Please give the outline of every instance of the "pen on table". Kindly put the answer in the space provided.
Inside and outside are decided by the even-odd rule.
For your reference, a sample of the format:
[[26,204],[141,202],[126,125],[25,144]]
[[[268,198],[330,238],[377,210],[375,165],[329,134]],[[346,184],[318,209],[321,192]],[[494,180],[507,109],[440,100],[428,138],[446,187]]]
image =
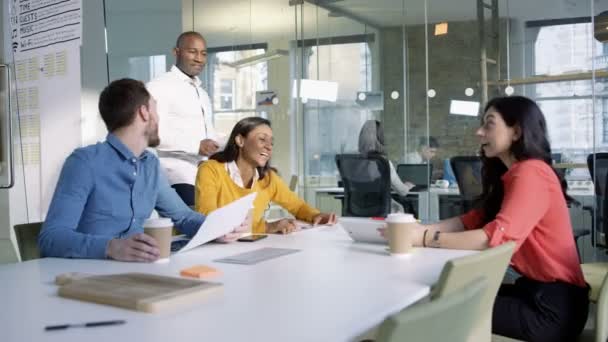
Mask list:
[[58,330],[62,330],[73,327],[97,327],[102,326],[117,325],[124,324],[126,320],[110,320],[108,321],[103,321],[91,322],[79,324],[68,324],[58,325],[46,326],[45,329],[47,331]]

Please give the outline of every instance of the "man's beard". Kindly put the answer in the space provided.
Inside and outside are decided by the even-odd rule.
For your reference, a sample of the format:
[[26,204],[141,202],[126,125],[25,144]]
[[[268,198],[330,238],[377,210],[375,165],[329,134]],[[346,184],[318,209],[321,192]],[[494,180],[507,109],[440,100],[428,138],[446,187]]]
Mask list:
[[148,139],[148,146],[151,147],[157,147],[160,143],[160,139],[158,133],[158,125],[154,125],[154,127],[150,129],[151,130],[147,133]]

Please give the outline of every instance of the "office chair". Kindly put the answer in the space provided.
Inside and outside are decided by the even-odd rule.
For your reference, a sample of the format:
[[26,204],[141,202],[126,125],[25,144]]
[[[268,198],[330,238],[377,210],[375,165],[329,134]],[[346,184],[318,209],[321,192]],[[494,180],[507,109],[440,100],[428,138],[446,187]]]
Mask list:
[[473,208],[474,201],[480,196],[482,192],[481,169],[481,161],[480,157],[474,156],[457,156],[450,159],[451,166],[458,184],[462,202],[462,208],[463,212],[467,212]]
[[37,241],[43,222],[36,222],[34,223],[19,224],[14,226],[14,231],[19,252],[21,261],[25,261],[40,258],[40,254]]
[[377,154],[362,155],[360,154],[340,154],[335,156],[335,160],[344,186],[344,203],[342,209],[342,216],[369,217],[386,217],[390,212],[391,205],[390,172],[388,160],[382,156]]
[[[585,208],[591,212],[592,218],[592,224],[591,235],[593,241],[598,241],[598,245],[605,248],[608,244],[606,240],[608,232],[608,201],[605,200],[605,196],[608,191],[608,153],[597,153],[588,155],[587,162],[590,174],[594,182],[596,198],[596,211],[591,208]],[[604,279],[608,273],[608,263],[604,262],[595,262],[593,263],[585,263],[581,264],[585,280],[589,284],[591,289],[589,297],[592,302],[597,302],[598,300],[600,289]],[[600,239],[597,239],[598,231],[604,233],[604,244],[599,243]]]
[[487,282],[487,288],[481,296],[480,310],[475,318],[471,336],[468,339],[460,341],[492,341],[491,325],[493,305],[499,288],[512,255],[516,244],[511,241],[492,248],[487,249],[478,253],[469,255],[448,261],[443,268],[438,281],[431,290],[430,299],[434,300],[458,291],[463,285],[471,283],[481,275]]
[[603,244],[597,239],[598,231],[602,232],[606,238],[608,231],[608,220],[605,220],[607,212],[605,197],[608,190],[606,187],[608,183],[606,178],[608,177],[608,153],[593,153],[588,155],[587,160],[587,164],[590,175],[594,183],[596,199],[595,211],[590,207],[583,208],[591,212],[592,218],[592,227],[591,231],[592,243],[599,242],[597,243],[605,248],[608,244],[606,240]]
[[428,302],[417,303],[396,314],[391,315],[380,325],[376,342],[419,341],[437,342],[442,341],[465,341],[470,335],[480,310],[480,305],[488,283],[481,277],[472,282],[464,285],[457,290],[447,295]]

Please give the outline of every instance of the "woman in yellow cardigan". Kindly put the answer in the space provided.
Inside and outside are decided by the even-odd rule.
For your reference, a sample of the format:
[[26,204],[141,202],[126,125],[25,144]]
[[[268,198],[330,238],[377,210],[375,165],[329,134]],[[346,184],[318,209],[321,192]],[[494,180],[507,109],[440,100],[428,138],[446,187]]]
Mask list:
[[[320,213],[318,209],[313,208],[291,191],[288,187],[269,165],[273,147],[273,139],[271,125],[268,120],[258,117],[250,117],[240,120],[234,127],[224,150],[215,154],[206,162],[199,166],[195,187],[195,209],[204,214],[208,214],[214,210],[232,202],[253,192],[257,192],[252,215],[252,230],[253,234],[266,233],[288,233],[296,229],[295,221],[288,219],[283,219],[270,223],[266,223],[263,218],[263,213],[271,201],[280,205],[287,210],[298,219],[317,224],[333,224],[337,221],[334,213]],[[237,234],[232,234],[235,239]]]

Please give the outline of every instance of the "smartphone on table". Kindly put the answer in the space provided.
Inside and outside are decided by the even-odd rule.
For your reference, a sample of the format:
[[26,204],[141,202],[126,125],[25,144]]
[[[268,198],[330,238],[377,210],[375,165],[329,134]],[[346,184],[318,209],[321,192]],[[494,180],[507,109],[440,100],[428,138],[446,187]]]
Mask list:
[[251,235],[240,237],[242,238],[237,239],[237,241],[242,242],[254,242],[263,239],[267,237],[267,235],[263,234],[253,234],[255,235]]

